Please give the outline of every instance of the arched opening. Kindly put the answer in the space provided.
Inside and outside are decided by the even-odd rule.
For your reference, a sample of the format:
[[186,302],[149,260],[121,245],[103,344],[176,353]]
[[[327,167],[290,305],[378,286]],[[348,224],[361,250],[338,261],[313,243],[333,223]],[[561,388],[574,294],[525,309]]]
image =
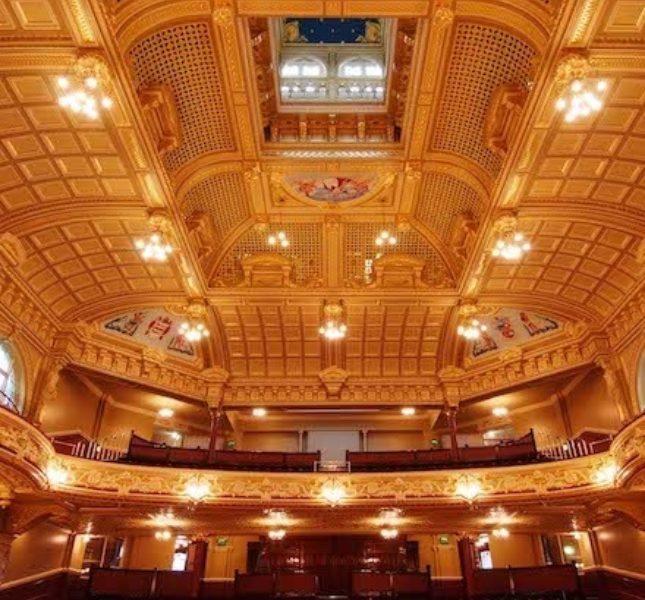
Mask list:
[[290,59],[283,63],[281,70],[281,76],[284,78],[319,78],[327,76],[327,70],[322,61],[309,57],[299,57]]
[[23,395],[20,362],[12,345],[6,340],[0,340],[0,405],[21,414],[23,407]]
[[343,78],[351,78],[358,77],[363,78],[382,79],[384,76],[384,68],[379,62],[373,59],[365,57],[354,57],[342,62],[339,68],[339,76]]

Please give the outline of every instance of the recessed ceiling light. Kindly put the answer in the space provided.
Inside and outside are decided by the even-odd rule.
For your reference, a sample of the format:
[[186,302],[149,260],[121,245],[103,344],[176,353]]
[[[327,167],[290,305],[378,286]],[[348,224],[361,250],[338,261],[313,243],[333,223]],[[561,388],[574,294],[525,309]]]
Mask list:
[[166,419],[170,418],[174,416],[174,410],[170,408],[165,407],[160,409],[159,408],[158,415],[160,417]]
[[252,409],[252,415],[255,417],[264,417],[267,415],[267,411],[265,408],[261,407],[257,407]]
[[492,414],[497,417],[503,417],[508,415],[508,408],[501,406],[497,406],[492,409]]
[[417,413],[415,407],[404,407],[402,408],[401,409],[401,414],[404,416],[413,416]]

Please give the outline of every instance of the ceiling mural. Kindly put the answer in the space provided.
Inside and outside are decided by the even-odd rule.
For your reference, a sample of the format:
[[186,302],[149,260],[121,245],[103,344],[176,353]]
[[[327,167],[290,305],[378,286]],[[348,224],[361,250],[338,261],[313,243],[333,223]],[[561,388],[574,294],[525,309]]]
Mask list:
[[480,332],[480,337],[471,343],[470,354],[474,358],[530,341],[536,338],[546,336],[562,330],[562,323],[552,318],[533,312],[514,309],[503,309],[492,315],[483,316],[478,319],[487,329]]
[[104,331],[115,336],[128,338],[134,342],[168,352],[172,355],[183,359],[192,360],[197,356],[195,348],[184,336],[179,334],[179,328],[183,320],[179,317],[171,314],[161,309],[144,309],[123,314],[105,321],[100,328]]
[[313,200],[332,202],[341,202],[361,198],[373,190],[377,180],[376,176],[365,174],[332,175],[328,174],[304,174],[287,177],[286,184],[296,193]]
[[326,44],[381,44],[383,37],[383,26],[380,20],[371,18],[365,19],[316,19],[286,18],[283,23],[282,32],[283,43]]

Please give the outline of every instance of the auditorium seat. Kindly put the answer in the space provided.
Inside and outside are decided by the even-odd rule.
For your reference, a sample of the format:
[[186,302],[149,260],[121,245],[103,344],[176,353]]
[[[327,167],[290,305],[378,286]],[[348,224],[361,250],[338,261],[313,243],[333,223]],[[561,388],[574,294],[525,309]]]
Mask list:
[[205,466],[208,456],[208,450],[197,448],[170,448],[169,453],[168,460],[171,465],[200,466]]
[[266,600],[274,595],[274,578],[272,574],[264,573],[240,573],[235,571],[234,592],[236,598],[242,598]]
[[566,565],[552,565],[540,567],[532,567],[510,568],[515,595],[520,597],[527,598],[538,596],[542,598],[546,597],[563,598],[584,598],[576,567],[570,563]]
[[415,454],[415,466],[420,469],[427,468],[434,468],[437,466],[448,464],[452,461],[452,453],[451,449],[431,449],[427,450],[417,450]]
[[188,571],[158,571],[156,578],[155,591],[153,597],[166,600],[183,600],[190,597],[194,576],[192,572]]
[[304,598],[309,597],[314,597],[318,593],[319,587],[319,581],[317,576],[312,573],[291,573],[286,572],[282,573],[277,573],[275,581],[275,593],[276,597]]
[[105,599],[116,597],[126,599],[138,599],[149,598],[151,591],[155,575],[155,571],[149,570],[141,570],[99,569],[91,569],[90,574],[88,592],[90,598]]
[[391,576],[389,573],[369,572],[360,572],[352,572],[351,595],[356,598],[363,597],[386,596],[390,594],[391,588]]
[[392,592],[395,598],[413,600],[430,598],[432,594],[432,584],[429,572],[413,572],[409,573],[394,573],[392,576]]
[[511,595],[511,582],[509,569],[503,568],[498,568],[496,569],[478,569],[473,572],[472,581],[472,590],[471,594],[473,598],[488,599],[503,598]]

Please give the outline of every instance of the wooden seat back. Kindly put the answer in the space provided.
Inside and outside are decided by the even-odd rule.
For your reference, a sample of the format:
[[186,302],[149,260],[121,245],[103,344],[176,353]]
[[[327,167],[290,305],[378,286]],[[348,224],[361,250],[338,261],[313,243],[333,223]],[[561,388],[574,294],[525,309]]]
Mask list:
[[191,571],[158,571],[157,574],[154,598],[165,599],[179,599],[188,598],[191,594],[194,575]]
[[574,565],[569,564],[565,565],[553,565],[537,567],[529,567],[511,568],[511,573],[513,580],[515,594],[534,594],[556,592],[570,592],[577,593],[580,589],[577,569]]
[[389,573],[369,572],[352,572],[352,579],[351,590],[353,596],[368,596],[388,594],[391,588],[391,576]]
[[274,578],[272,574],[266,573],[242,573],[236,572],[235,575],[234,589],[236,598],[259,598],[266,599],[270,597],[274,594]]
[[295,596],[299,597],[314,596],[318,593],[319,589],[318,577],[312,573],[279,573],[276,575],[275,588],[275,594],[285,596]]
[[511,593],[511,582],[509,569],[504,568],[498,568],[494,569],[478,569],[473,572],[472,578],[473,596],[494,596],[498,595],[503,596]]
[[93,568],[90,573],[88,590],[89,596],[93,598],[112,597],[117,597],[129,599],[142,599],[149,598],[152,588],[155,572],[151,570],[136,570],[130,569],[126,570],[116,569]]

